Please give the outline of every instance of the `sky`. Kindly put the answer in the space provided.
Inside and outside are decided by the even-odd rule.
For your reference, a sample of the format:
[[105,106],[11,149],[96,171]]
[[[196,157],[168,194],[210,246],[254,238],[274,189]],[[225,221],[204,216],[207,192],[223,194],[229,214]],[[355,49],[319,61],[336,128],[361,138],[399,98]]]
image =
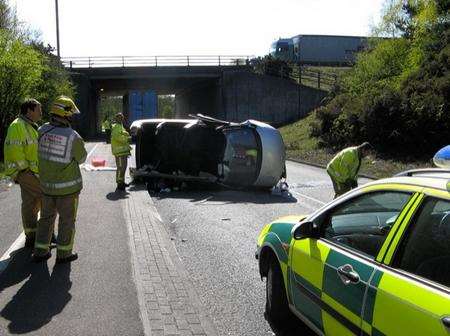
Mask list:
[[[300,34],[354,35],[363,36],[368,35],[372,26],[379,21],[380,13],[384,0],[230,0],[224,1],[204,0],[59,0],[60,46],[62,57],[88,56],[138,56],[183,55],[237,55],[262,56],[268,53],[271,43],[281,37],[290,37]],[[56,47],[55,0],[9,0],[10,5],[16,8],[19,19],[40,33],[43,41]]]

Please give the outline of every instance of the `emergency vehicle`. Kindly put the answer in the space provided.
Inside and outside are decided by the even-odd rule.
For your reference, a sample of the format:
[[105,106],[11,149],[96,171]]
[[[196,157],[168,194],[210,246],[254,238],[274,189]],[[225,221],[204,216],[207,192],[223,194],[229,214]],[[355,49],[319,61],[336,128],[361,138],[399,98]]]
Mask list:
[[450,336],[450,168],[432,168],[407,171],[390,178],[375,181],[348,192],[308,216],[289,216],[278,219],[264,227],[258,237],[256,256],[259,262],[259,271],[262,278],[266,278],[266,317],[274,326],[295,325],[298,330],[311,330],[320,335],[391,335]]

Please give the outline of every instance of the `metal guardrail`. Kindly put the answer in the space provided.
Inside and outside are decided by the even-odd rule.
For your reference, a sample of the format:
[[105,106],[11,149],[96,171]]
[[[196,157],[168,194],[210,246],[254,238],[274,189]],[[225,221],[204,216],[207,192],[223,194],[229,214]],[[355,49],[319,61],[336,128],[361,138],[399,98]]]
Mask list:
[[249,64],[249,61],[255,56],[243,55],[219,55],[217,56],[106,56],[84,57],[65,57],[61,59],[63,64],[67,67],[72,68],[90,68],[113,67],[152,67],[175,66],[244,66]]

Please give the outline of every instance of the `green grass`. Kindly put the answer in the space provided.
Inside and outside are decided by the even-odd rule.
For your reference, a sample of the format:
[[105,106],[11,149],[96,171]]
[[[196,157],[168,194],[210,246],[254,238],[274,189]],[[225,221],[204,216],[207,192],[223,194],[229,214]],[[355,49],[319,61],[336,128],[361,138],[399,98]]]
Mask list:
[[[279,129],[285,142],[287,158],[320,165],[325,166],[332,158],[336,153],[327,148],[320,148],[318,139],[310,136],[310,129],[309,125],[315,116],[312,114],[307,117],[294,123],[283,127]],[[368,157],[364,159],[361,168],[360,173],[378,178],[388,177],[402,171],[415,168],[432,167],[431,160],[428,162],[423,161],[407,160],[402,161],[382,158],[378,153],[372,152]]]
[[[333,83],[332,85],[333,80],[326,75],[335,75],[339,81],[339,78],[351,69],[351,67],[347,67],[315,66],[305,66],[301,68],[304,70],[311,71],[315,73],[320,72],[322,75],[321,87],[320,88],[324,90],[329,91],[333,88]],[[315,76],[313,77],[307,76],[306,71],[302,77],[302,85],[318,88],[318,80]]]
[[0,162],[0,179],[4,178],[5,174],[4,173],[4,166],[3,162]]

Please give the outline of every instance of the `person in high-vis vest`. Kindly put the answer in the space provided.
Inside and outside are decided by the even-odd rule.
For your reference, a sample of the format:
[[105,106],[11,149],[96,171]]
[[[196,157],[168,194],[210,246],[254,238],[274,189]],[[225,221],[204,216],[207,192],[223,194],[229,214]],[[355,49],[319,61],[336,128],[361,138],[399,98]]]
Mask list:
[[82,178],[79,165],[85,161],[87,154],[83,140],[79,134],[71,128],[72,115],[80,113],[72,99],[60,95],[51,106],[51,120],[39,128],[39,141],[38,152],[40,179],[43,194],[41,217],[38,224],[33,258],[35,262],[44,261],[51,257],[50,249],[50,242],[57,213],[59,217],[57,243],[57,254],[56,263],[64,263],[76,260],[79,256],[73,250],[75,231],[75,225],[79,195],[82,188]]
[[106,115],[104,120],[102,123],[102,130],[105,134],[105,141],[106,143],[110,143],[111,133],[111,124],[109,120],[108,115]]
[[124,117],[122,113],[118,113],[115,117],[115,123],[112,124],[111,137],[111,145],[112,153],[115,157],[116,165],[117,168],[116,173],[116,178],[117,190],[124,191],[126,186],[125,179],[125,174],[127,166],[127,160],[129,155],[130,157],[131,148],[130,144],[131,138],[129,134],[125,129],[123,125]]
[[358,186],[357,177],[361,164],[362,160],[368,153],[371,146],[368,142],[364,142],[362,145],[345,148],[341,151],[331,160],[327,166],[327,172],[332,181],[335,194],[334,198],[336,198],[352,189],[356,188]]
[[21,104],[20,114],[9,126],[5,140],[4,146],[5,174],[15,181],[20,185],[22,202],[21,208],[23,227],[26,239],[25,242],[25,247],[33,247],[35,238],[38,216],[41,206],[42,192],[38,177],[38,127],[36,123],[40,120],[42,115],[41,109],[41,105],[36,99],[28,99]]

